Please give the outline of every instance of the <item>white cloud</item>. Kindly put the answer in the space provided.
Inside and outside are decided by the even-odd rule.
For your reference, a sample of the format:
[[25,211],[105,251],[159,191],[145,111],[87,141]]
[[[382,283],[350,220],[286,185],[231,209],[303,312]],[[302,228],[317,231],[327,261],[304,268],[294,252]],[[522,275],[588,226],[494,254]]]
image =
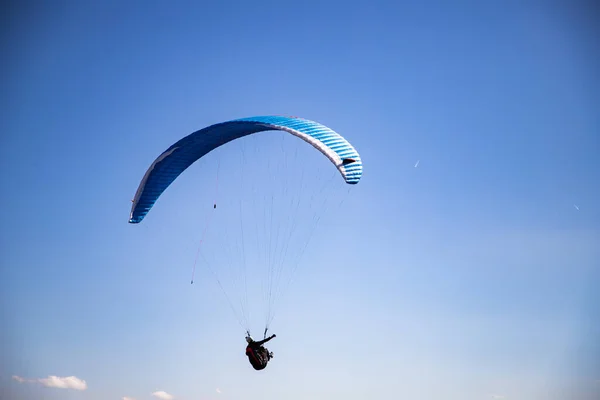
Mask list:
[[505,399],[505,396],[497,394],[492,394],[491,397],[495,400],[500,400]]
[[126,396],[122,397],[122,400],[135,400],[134,398]]
[[221,394],[221,390],[218,388],[216,388],[216,392],[220,394]]
[[80,379],[74,376],[65,377],[49,376],[48,378],[38,379],[41,384],[47,387],[62,388],[66,389],[83,390],[87,390],[87,385],[86,381]]
[[152,393],[152,396],[162,400],[170,400],[174,399],[174,396],[170,394],[163,391],[156,391]]
[[60,377],[51,375],[46,378],[32,379],[26,379],[19,376],[13,375],[12,379],[20,383],[39,383],[47,387],[80,390],[87,390],[87,384],[85,380],[82,380],[74,376],[64,377]]

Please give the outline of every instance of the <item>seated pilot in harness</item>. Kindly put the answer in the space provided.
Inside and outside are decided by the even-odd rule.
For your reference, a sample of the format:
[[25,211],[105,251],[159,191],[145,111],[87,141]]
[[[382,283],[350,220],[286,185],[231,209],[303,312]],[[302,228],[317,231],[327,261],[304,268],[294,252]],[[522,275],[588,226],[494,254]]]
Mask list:
[[260,370],[264,369],[271,358],[273,358],[273,353],[268,351],[263,345],[263,344],[276,337],[275,333],[269,337],[264,339],[260,341],[254,341],[249,334],[246,337],[247,344],[246,351],[249,361],[255,370]]

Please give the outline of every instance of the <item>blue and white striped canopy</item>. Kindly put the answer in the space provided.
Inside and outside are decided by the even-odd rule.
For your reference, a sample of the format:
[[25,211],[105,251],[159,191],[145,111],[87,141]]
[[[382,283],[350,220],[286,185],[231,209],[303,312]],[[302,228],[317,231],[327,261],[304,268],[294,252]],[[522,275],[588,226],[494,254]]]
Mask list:
[[219,123],[199,130],[183,138],[171,146],[158,157],[151,165],[145,174],[134,197],[129,222],[134,223],[141,222],[159,197],[180,174],[196,161],[211,151],[233,140],[255,133],[271,130],[278,130],[287,132],[302,139],[313,146],[323,154],[336,166],[347,184],[357,184],[362,176],[362,163],[359,154],[349,142],[333,130],[319,123],[305,119],[295,117],[275,116],[257,116]]

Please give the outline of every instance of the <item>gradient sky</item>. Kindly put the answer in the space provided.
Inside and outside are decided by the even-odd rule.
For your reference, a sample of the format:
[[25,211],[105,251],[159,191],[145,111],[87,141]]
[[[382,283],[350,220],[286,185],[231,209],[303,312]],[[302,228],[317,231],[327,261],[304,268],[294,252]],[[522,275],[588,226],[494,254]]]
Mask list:
[[[600,394],[600,147],[598,10],[581,2],[476,1],[468,2],[239,1],[19,2],[4,8],[0,23],[2,54],[2,236],[0,288],[0,398],[63,400],[151,399],[154,391],[164,391],[180,399],[346,399],[524,399],[597,399]],[[253,372],[244,355],[243,333],[209,272],[198,268],[196,285],[188,284],[201,222],[197,197],[213,178],[201,177],[201,168],[190,170],[139,226],[127,224],[131,200],[147,166],[166,148],[181,137],[210,124],[241,117],[273,114],[296,115],[325,123],[352,141],[364,160],[364,175],[337,215],[319,227],[297,277],[271,328],[278,336],[269,346],[276,356],[265,371]],[[86,391],[44,387],[39,381],[18,383],[12,375],[31,380],[72,376],[87,381]]]

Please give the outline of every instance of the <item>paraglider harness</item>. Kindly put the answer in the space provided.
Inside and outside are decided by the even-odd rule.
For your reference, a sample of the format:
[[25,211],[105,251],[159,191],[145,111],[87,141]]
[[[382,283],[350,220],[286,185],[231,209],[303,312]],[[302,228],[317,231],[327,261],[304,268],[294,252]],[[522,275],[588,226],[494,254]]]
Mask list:
[[248,344],[245,353],[248,357],[249,361],[255,370],[260,370],[264,369],[269,361],[273,356],[263,345],[265,343],[275,337],[277,336],[274,334],[267,338],[266,335],[266,331],[265,329],[264,339],[259,341],[254,341],[251,337],[249,332],[247,331],[246,340]]

